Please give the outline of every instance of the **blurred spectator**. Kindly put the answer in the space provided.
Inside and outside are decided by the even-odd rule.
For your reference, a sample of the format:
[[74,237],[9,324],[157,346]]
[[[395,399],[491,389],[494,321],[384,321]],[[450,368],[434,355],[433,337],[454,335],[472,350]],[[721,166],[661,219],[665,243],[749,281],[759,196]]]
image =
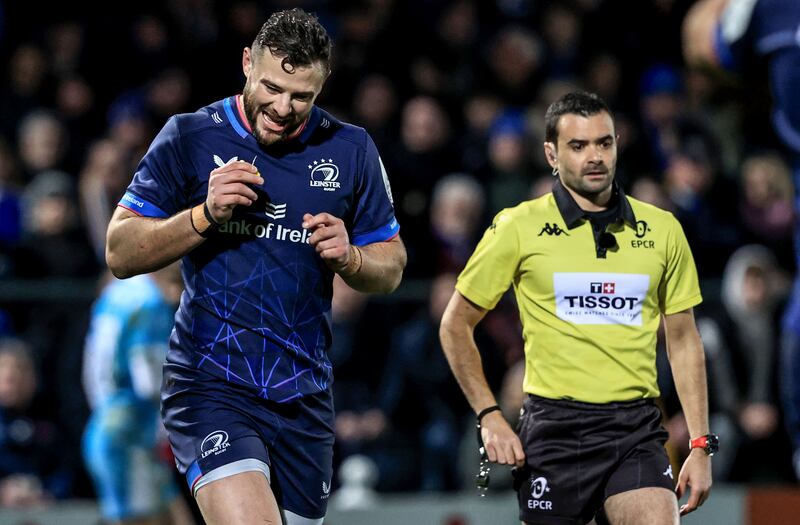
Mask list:
[[48,65],[43,51],[38,47],[32,44],[23,44],[14,49],[8,62],[7,76],[3,79],[9,84],[3,86],[2,96],[0,96],[0,129],[7,140],[14,144],[17,139],[17,127],[23,116],[38,107],[42,107],[46,101],[45,82],[48,75]]
[[380,387],[381,374],[386,362],[386,350],[389,345],[389,325],[382,309],[377,305],[369,303],[369,296],[352,289],[337,277],[333,282],[332,320],[334,336],[328,354],[336,373],[336,379],[333,388],[336,405],[334,471],[338,471],[338,465],[349,457],[361,454],[367,457],[377,465],[380,472],[379,486],[380,490],[409,488],[412,482],[408,475],[403,475],[403,464],[408,461],[405,455],[397,453],[397,436],[384,435],[388,423],[383,413],[377,407],[377,393]]
[[[419,478],[419,485],[422,490],[457,490],[461,479],[458,469],[458,447],[466,422],[470,417],[471,411],[448,367],[439,342],[438,332],[442,314],[454,290],[456,274],[446,273],[436,277],[431,287],[428,309],[420,311],[408,322],[397,328],[392,337],[392,344],[384,372],[379,395],[380,407],[390,424],[392,432],[401,433],[411,438],[413,452],[413,468]],[[503,373],[502,360],[493,354],[495,348],[479,329],[475,337],[484,357],[484,364],[490,386],[497,388]]]
[[15,182],[16,174],[16,161],[10,149],[4,140],[0,139],[0,276],[5,275],[10,269],[9,255],[21,236],[22,231],[21,214],[21,202]]
[[98,263],[104,266],[105,262],[105,245],[106,231],[111,216],[126,188],[129,181],[129,172],[126,165],[124,151],[115,141],[104,139],[94,143],[89,151],[86,161],[79,180],[80,203],[88,234]]
[[19,125],[19,133],[18,148],[24,182],[29,182],[38,174],[44,171],[63,168],[62,163],[69,144],[63,124],[48,110],[38,109],[26,115]]
[[63,498],[71,496],[71,485],[74,475],[65,462],[65,448],[62,434],[54,422],[43,414],[41,408],[35,401],[38,385],[38,380],[30,349],[26,344],[19,340],[4,338],[0,340],[0,507],[31,507],[45,504],[54,498]]
[[398,103],[396,91],[388,77],[378,74],[372,74],[364,77],[358,85],[353,100],[352,116],[355,123],[364,127],[373,139],[379,151],[383,151],[389,147],[389,142],[397,139],[395,131]]
[[769,250],[760,245],[748,245],[740,248],[732,255],[725,269],[722,282],[721,309],[708,306],[698,312],[698,328],[703,338],[709,366],[712,426],[725,436],[725,449],[714,463],[715,477],[727,481],[761,480],[778,481],[788,472],[788,466],[778,452],[789,447],[779,431],[779,415],[777,403],[776,366],[779,335],[779,309],[786,296],[788,278],[782,274]]
[[528,161],[528,145],[524,116],[517,111],[507,111],[499,116],[492,125],[489,133],[488,150],[489,164],[487,173],[482,178],[487,181],[489,197],[489,212],[493,215],[503,209],[517,204],[523,196],[527,195],[533,179],[531,167]]
[[[383,161],[391,178],[395,205],[398,221],[406,232],[404,236],[410,261],[422,260],[425,247],[418,241],[425,238],[427,233],[431,191],[436,182],[447,173],[459,170],[457,158],[452,149],[450,121],[441,104],[431,97],[417,95],[403,106],[400,133],[400,144],[383,155]],[[421,276],[413,264],[404,271],[406,276]]]
[[678,70],[673,66],[666,64],[655,64],[647,69],[642,76],[640,82],[640,113],[642,124],[642,129],[647,142],[647,151],[650,161],[649,170],[660,172],[667,168],[670,156],[677,148],[679,139],[677,127],[683,115],[682,109],[684,105],[683,96],[683,84]]
[[485,197],[483,188],[473,177],[463,174],[449,174],[440,180],[433,189],[430,221],[434,252],[429,257],[435,264],[435,273],[459,272],[463,268],[472,252],[481,232],[480,228],[484,222]]
[[90,330],[86,341],[83,372],[84,388],[93,411],[83,438],[83,456],[100,499],[102,517],[110,522],[125,524],[160,524],[167,520],[174,525],[189,525],[192,521],[188,508],[173,477],[174,466],[171,454],[162,457],[169,448],[160,415],[161,367],[165,358],[175,310],[182,290],[179,263],[175,263],[159,271],[122,281],[111,280],[94,305]]
[[650,176],[644,176],[637,179],[632,185],[631,192],[632,197],[670,212],[674,211],[674,204],[670,199],[665,190],[664,186]]
[[679,142],[668,156],[667,165],[664,177],[667,193],[674,206],[674,213],[682,225],[693,253],[700,279],[720,275],[728,258],[740,242],[741,236],[733,215],[735,209],[731,204],[737,201],[730,184],[720,179],[718,172],[719,156],[712,137],[705,130],[687,128],[678,138]]
[[487,146],[489,133],[492,124],[502,112],[503,107],[499,98],[495,95],[483,92],[475,92],[466,97],[462,110],[462,118],[467,126],[458,139],[459,145],[458,149],[461,153],[461,162],[465,170],[472,173],[480,173],[485,171],[488,164]]
[[742,165],[741,173],[742,198],[739,204],[739,214],[747,237],[753,242],[759,242],[766,245],[771,251],[777,255],[782,266],[789,269],[794,268],[792,242],[795,214],[793,203],[794,190],[789,167],[781,157],[773,153],[748,156]]
[[485,71],[479,73],[478,78],[481,88],[495,93],[506,103],[513,106],[522,107],[532,102],[541,81],[543,56],[542,46],[536,34],[530,29],[520,26],[507,26],[500,29],[491,43],[484,61]]
[[546,50],[546,58],[545,69],[548,79],[569,79],[577,76],[580,53],[580,41],[582,21],[577,12],[570,8],[568,3],[552,3],[545,10],[541,24]]
[[81,225],[75,183],[68,174],[58,171],[45,171],[39,173],[26,188],[23,195],[24,236],[13,253],[14,272],[16,276],[26,278],[61,277],[89,277],[96,276],[98,267],[87,238]]
[[[683,24],[683,49],[686,61],[691,66],[711,66],[747,73],[753,70],[753,63],[757,64],[757,75],[746,75],[750,93],[768,85],[772,107],[772,127],[790,156],[796,192],[800,178],[800,105],[797,100],[800,89],[800,78],[797,73],[800,62],[800,49],[794,36],[800,23],[800,4],[794,0],[759,0],[745,3],[722,0],[701,0],[696,3],[687,14]],[[784,312],[781,358],[781,383],[786,425],[793,443],[795,474],[800,479],[800,277],[796,275],[791,298]],[[800,258],[800,230],[795,213],[795,268]],[[750,140],[762,140],[758,133],[750,133]],[[763,115],[759,114],[759,123],[763,123]],[[743,102],[751,105],[751,99]]]

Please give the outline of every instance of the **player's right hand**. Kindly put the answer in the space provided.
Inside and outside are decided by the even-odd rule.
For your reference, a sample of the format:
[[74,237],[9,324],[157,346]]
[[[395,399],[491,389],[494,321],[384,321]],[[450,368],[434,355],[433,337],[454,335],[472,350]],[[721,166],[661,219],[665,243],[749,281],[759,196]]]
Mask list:
[[217,168],[210,172],[206,205],[214,220],[219,224],[225,224],[231,217],[235,206],[239,205],[250,206],[257,198],[257,193],[247,185],[262,185],[264,180],[254,165],[243,161],[236,161]]
[[499,410],[483,416],[481,423],[481,435],[486,452],[490,461],[495,463],[518,466],[519,467],[525,464],[525,454],[520,440],[518,436],[512,429]]

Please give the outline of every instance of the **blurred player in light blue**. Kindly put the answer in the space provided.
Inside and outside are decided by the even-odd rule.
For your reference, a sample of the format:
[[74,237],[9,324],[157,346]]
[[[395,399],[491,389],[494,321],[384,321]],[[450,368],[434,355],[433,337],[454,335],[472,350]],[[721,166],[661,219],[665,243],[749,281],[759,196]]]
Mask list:
[[91,325],[85,347],[83,377],[84,387],[93,412],[84,434],[83,447],[85,462],[99,496],[103,518],[112,523],[144,525],[172,523],[178,525],[193,523],[188,507],[182,498],[169,466],[159,455],[159,444],[166,438],[160,416],[159,397],[162,367],[182,287],[177,263],[157,272],[138,276],[123,281],[111,280],[93,306]]

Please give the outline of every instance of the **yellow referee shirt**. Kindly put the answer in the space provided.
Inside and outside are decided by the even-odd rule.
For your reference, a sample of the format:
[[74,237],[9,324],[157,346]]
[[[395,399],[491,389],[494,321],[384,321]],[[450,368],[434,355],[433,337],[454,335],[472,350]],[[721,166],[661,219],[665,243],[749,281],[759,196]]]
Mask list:
[[661,313],[672,314],[691,308],[702,301],[693,258],[681,226],[672,214],[626,196],[615,184],[615,196],[619,203],[617,216],[604,232],[594,232],[588,218],[558,180],[552,193],[500,212],[484,235],[459,278],[455,288],[466,298],[484,309],[492,309],[507,289],[513,284],[522,321],[526,360],[524,391],[543,397],[604,404],[659,396],[655,363],[656,336]]

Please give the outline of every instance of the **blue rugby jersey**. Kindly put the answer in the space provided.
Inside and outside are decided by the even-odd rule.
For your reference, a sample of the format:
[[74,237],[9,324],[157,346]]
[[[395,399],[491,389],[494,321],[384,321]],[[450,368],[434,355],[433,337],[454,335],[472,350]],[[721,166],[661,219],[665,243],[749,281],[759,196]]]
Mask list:
[[343,123],[315,106],[299,136],[291,140],[264,148],[254,139],[235,95],[192,113],[172,117],[153,141],[119,205],[146,217],[164,218],[205,201],[210,171],[236,159],[254,163],[265,181],[262,187],[254,187],[259,198],[251,207],[237,206],[230,221],[182,260],[185,287],[170,344],[167,362],[192,369],[200,369],[222,380],[255,389],[261,397],[281,402],[323,391],[331,385],[332,371],[327,352],[331,339],[331,303],[333,274],[308,242],[311,233],[301,227],[303,214],[327,212],[344,220],[352,244],[361,245],[388,240],[398,234],[388,179],[375,145],[364,129]]

